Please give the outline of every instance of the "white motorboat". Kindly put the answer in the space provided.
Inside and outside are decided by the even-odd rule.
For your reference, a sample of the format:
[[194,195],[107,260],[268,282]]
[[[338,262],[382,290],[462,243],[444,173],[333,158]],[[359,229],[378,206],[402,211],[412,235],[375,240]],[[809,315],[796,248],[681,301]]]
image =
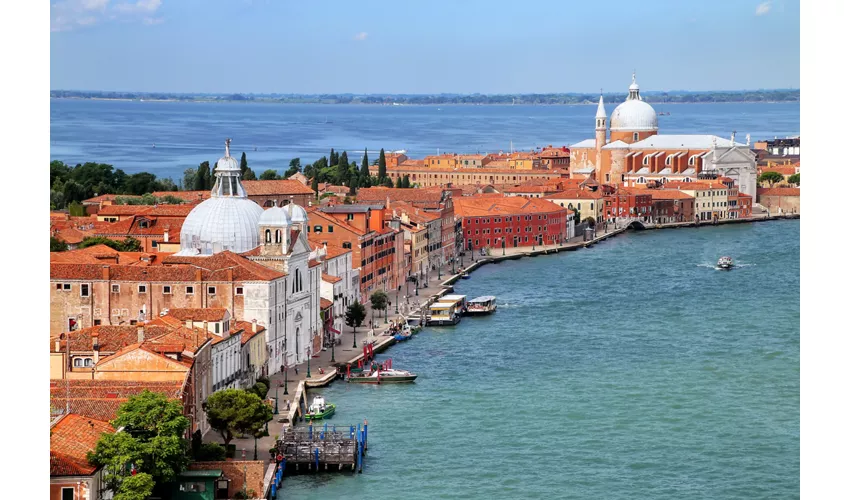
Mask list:
[[733,268],[734,264],[732,258],[727,256],[723,256],[718,260],[717,265],[717,269],[729,270]]

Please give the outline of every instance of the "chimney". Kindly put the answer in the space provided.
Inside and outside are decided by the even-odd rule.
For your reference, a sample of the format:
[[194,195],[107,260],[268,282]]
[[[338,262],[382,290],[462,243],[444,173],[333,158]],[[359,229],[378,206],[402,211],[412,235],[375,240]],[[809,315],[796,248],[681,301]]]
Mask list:
[[209,331],[208,327],[208,323],[205,319],[203,322],[203,327],[204,331],[208,332]]
[[54,352],[60,352],[61,350],[61,341],[58,339],[57,339],[54,344]]
[[257,320],[255,319],[253,320],[252,321],[252,332],[255,333],[257,332]]
[[102,271],[103,275],[103,279],[106,281],[109,281],[110,277],[109,265],[103,265]]
[[190,329],[193,327],[191,319],[187,319],[185,322],[185,327]]
[[166,227],[163,234],[163,242],[168,243],[169,241],[169,229],[170,228]]
[[97,332],[92,332],[92,347],[94,354],[94,359],[93,359],[95,366],[99,361],[99,340]]
[[145,335],[144,328],[143,326],[139,326],[137,329],[137,342],[139,343],[143,343],[145,339]]

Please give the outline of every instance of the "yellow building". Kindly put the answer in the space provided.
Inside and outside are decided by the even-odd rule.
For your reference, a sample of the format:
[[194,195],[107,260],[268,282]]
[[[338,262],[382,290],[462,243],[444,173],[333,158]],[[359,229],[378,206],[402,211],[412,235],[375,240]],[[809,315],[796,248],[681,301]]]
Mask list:
[[604,220],[604,196],[599,192],[580,189],[569,189],[545,196],[543,198],[556,204],[579,213],[576,224],[592,216],[595,222]]
[[673,182],[665,184],[665,189],[676,189],[695,197],[694,212],[700,221],[723,220],[729,218],[729,188],[725,185],[719,182]]

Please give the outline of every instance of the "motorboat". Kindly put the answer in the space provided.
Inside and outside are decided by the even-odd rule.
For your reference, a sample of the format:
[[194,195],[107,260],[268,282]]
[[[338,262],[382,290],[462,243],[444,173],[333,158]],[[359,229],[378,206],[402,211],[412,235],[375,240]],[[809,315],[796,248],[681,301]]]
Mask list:
[[398,342],[409,340],[413,336],[413,331],[408,323],[404,323],[401,327],[400,331],[393,335],[394,339]]
[[717,265],[717,269],[729,270],[733,268],[734,264],[732,258],[727,256],[723,256],[718,260]]
[[468,272],[463,272],[460,277],[462,278],[460,279],[469,279],[470,276]]
[[485,315],[496,311],[496,296],[482,296],[471,300],[467,303],[466,315]]
[[336,406],[332,403],[327,403],[323,396],[315,396],[312,403],[309,407],[307,412],[304,416],[305,419],[310,420],[318,420],[331,417],[335,412]]
[[387,383],[409,383],[414,381],[418,377],[414,373],[404,370],[400,370],[389,368],[377,367],[379,368],[371,370],[368,374],[354,374],[349,378],[349,382],[360,383],[382,384]]

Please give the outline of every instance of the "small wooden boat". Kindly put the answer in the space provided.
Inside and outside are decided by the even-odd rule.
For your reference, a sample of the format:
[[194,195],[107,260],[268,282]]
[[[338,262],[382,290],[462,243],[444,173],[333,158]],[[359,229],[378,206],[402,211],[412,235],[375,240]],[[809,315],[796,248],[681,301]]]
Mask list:
[[418,377],[414,373],[404,370],[398,370],[390,368],[378,368],[366,374],[360,374],[356,375],[352,373],[352,375],[348,380],[355,383],[384,384],[387,383],[409,383],[414,381]]
[[718,260],[717,267],[718,269],[727,270],[731,270],[734,266],[732,258],[727,256],[723,256]]
[[405,323],[402,327],[401,331],[393,336],[397,342],[406,341],[411,338],[413,334],[412,330],[409,325]]
[[462,272],[460,276],[461,279],[469,279],[470,276],[468,272]]
[[467,306],[466,313],[468,315],[485,315],[496,311],[496,296],[481,296],[469,301]]
[[312,403],[304,417],[307,420],[319,420],[331,417],[335,412],[336,406],[332,403],[326,403],[322,396],[315,396]]

